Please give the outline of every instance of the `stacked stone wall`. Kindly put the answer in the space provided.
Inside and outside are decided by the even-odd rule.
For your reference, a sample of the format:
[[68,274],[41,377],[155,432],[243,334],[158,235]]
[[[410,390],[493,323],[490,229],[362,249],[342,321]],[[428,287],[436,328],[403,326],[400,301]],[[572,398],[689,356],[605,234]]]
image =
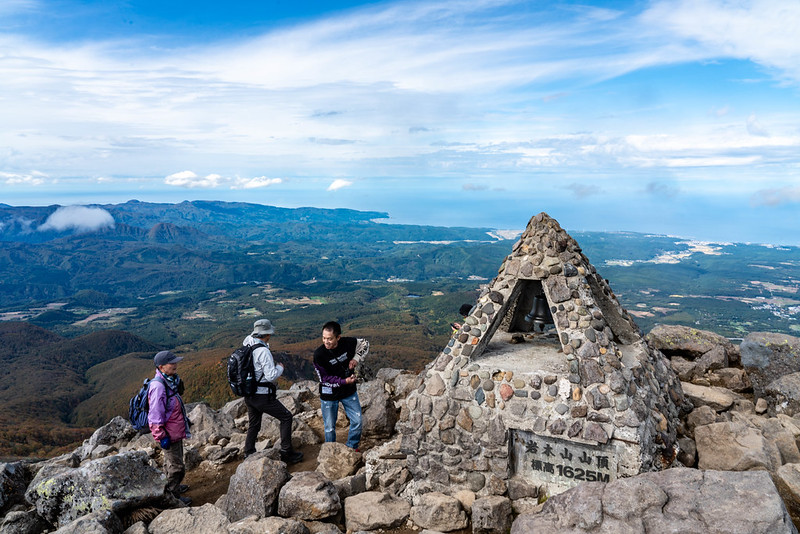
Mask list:
[[[614,478],[662,468],[672,462],[679,410],[685,403],[679,382],[661,353],[648,347],[635,323],[617,300],[607,282],[599,276],[578,245],[554,220],[543,214],[534,217],[493,280],[436,360],[426,370],[423,384],[410,397],[401,415],[400,428],[413,476],[444,486],[460,486],[482,494],[502,494],[512,471],[510,435],[516,430],[613,451],[615,463]],[[493,360],[488,366],[480,360],[497,329],[508,329],[524,280],[539,280],[550,307],[556,330],[558,355],[566,361],[567,373],[542,372],[533,360],[525,371],[507,369]]]

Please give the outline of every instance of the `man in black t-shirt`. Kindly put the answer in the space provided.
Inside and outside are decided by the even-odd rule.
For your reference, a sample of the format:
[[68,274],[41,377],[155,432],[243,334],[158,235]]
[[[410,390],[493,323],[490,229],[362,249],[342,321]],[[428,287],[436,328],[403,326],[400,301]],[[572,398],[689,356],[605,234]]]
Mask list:
[[357,392],[356,379],[354,372],[356,366],[368,354],[369,346],[367,340],[350,337],[341,337],[341,327],[338,322],[330,321],[322,327],[322,345],[314,351],[313,361],[320,383],[319,387],[326,443],[336,441],[335,427],[338,416],[338,408],[341,401],[350,424],[346,446],[357,450],[360,442],[362,425],[362,411]]

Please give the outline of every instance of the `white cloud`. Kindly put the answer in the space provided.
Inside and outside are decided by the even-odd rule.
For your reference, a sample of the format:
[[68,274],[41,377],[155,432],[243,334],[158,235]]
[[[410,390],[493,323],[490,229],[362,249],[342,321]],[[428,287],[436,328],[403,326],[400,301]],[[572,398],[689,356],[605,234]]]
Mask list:
[[347,187],[351,186],[354,182],[343,179],[336,179],[328,186],[327,191],[335,191]]
[[794,84],[800,83],[800,40],[797,36],[800,25],[800,3],[795,1],[777,0],[667,0],[657,2],[644,14],[643,19],[654,27],[663,27],[683,38],[695,41],[705,47],[709,56],[728,57],[751,60],[776,70],[778,76]]
[[44,224],[40,225],[37,229],[39,231],[61,231],[73,229],[79,232],[87,232],[94,231],[106,228],[112,228],[116,225],[113,216],[106,210],[99,208],[94,208],[82,206],[68,206],[64,207],[60,207],[48,217]]
[[165,178],[164,183],[168,185],[189,188],[214,188],[219,186],[221,181],[221,176],[217,174],[210,174],[202,178],[192,171],[187,170],[172,174]]
[[235,184],[230,187],[233,189],[250,189],[267,187],[280,184],[284,181],[280,178],[269,178],[263,176],[247,179],[243,179],[241,178],[237,179]]
[[22,174],[16,173],[0,172],[0,182],[4,183],[7,185],[21,185],[38,186],[45,183],[45,176],[40,173]]
[[747,130],[751,135],[763,137],[769,137],[769,133],[767,131],[759,122],[754,113],[747,118]]

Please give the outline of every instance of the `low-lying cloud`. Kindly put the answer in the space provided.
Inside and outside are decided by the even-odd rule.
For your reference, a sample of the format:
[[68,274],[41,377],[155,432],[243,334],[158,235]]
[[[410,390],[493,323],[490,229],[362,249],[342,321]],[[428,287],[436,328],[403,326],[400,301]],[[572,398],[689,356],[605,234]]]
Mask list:
[[354,182],[342,179],[336,179],[328,186],[327,191],[335,191],[347,187],[351,186]]
[[90,232],[108,228],[112,228],[116,225],[113,216],[107,211],[101,208],[97,208],[81,206],[67,206],[59,208],[49,216],[45,223],[38,227],[38,231],[57,231],[74,230],[80,233]]

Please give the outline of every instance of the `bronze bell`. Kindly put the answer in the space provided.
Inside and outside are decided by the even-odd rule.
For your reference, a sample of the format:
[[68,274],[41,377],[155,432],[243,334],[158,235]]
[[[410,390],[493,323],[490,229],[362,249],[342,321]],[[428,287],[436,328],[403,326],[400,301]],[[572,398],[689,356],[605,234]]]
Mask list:
[[532,330],[544,332],[545,325],[550,324],[555,324],[547,302],[546,297],[542,294],[534,295],[532,309],[525,317],[526,322],[532,325]]

